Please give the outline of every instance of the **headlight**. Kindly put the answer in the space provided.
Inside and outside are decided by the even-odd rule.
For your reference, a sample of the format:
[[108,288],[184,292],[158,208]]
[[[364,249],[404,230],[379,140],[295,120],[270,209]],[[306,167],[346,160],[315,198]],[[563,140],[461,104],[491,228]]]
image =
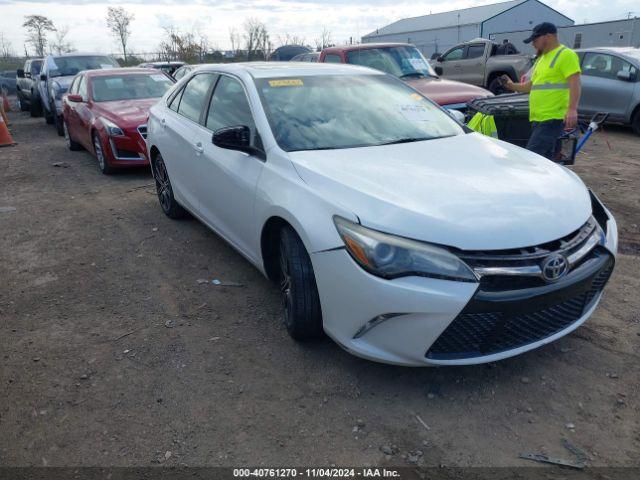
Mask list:
[[124,133],[122,129],[112,122],[105,118],[104,117],[100,117],[100,119],[104,126],[109,136],[124,136]]
[[383,233],[369,229],[340,217],[334,216],[334,222],[348,252],[360,266],[370,273],[385,278],[393,278],[411,275],[477,283],[478,279],[472,269],[456,256],[443,248],[421,242]]
[[59,83],[55,82],[53,82],[51,87],[52,95],[56,100],[60,100],[65,92],[65,89],[62,88]]

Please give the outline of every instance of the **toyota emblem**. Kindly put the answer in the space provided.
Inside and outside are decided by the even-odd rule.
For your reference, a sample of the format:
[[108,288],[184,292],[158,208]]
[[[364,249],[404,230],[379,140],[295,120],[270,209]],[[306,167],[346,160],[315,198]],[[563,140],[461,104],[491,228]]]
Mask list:
[[547,257],[542,264],[541,269],[544,280],[550,283],[557,281],[567,274],[569,267],[566,257],[560,254],[552,254]]

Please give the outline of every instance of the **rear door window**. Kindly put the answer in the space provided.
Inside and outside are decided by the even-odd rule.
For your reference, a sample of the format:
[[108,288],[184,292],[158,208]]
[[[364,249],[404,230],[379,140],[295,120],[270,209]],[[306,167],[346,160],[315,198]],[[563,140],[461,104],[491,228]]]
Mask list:
[[181,97],[177,112],[195,122],[199,122],[201,112],[206,101],[208,93],[217,75],[204,73],[195,76],[188,82],[183,91]]
[[472,59],[482,57],[484,54],[485,49],[485,45],[483,44],[476,44],[472,45],[468,45],[466,57],[468,59]]
[[324,62],[329,63],[342,63],[342,60],[340,56],[335,54],[327,54],[324,59]]

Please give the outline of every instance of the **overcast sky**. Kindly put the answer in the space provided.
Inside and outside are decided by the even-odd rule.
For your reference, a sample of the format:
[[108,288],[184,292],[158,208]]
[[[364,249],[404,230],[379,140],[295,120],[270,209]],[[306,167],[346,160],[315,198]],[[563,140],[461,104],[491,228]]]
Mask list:
[[[253,17],[264,21],[275,44],[279,36],[288,33],[305,39],[310,45],[325,27],[332,32],[333,42],[344,43],[351,37],[358,38],[397,19],[496,2],[489,0],[324,0],[131,0],[127,2],[103,0],[20,1],[0,0],[0,30],[18,52],[24,52],[25,37],[22,25],[24,15],[39,14],[50,17],[56,26],[69,26],[67,39],[77,49],[105,52],[117,52],[117,45],[107,30],[105,18],[108,5],[121,5],[135,15],[129,49],[135,52],[152,52],[162,38],[162,27],[172,25],[186,31],[199,31],[208,38],[212,46],[224,49],[229,48],[229,28],[240,28],[246,18]],[[637,0],[550,0],[545,3],[580,23],[626,18],[630,11],[640,17],[640,5]]]

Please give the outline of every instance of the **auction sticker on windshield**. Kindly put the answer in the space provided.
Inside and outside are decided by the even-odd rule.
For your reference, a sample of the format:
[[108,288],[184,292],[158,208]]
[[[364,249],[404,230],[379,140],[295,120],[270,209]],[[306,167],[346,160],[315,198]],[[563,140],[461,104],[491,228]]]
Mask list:
[[417,70],[425,70],[428,68],[424,60],[417,58],[410,58],[409,61],[412,67],[416,69]]
[[299,86],[303,86],[303,81],[300,79],[278,79],[276,80],[269,80],[269,85],[272,87],[282,87]]
[[399,105],[397,108],[402,115],[408,120],[414,122],[429,122],[434,121],[433,111],[425,106],[419,105]]

